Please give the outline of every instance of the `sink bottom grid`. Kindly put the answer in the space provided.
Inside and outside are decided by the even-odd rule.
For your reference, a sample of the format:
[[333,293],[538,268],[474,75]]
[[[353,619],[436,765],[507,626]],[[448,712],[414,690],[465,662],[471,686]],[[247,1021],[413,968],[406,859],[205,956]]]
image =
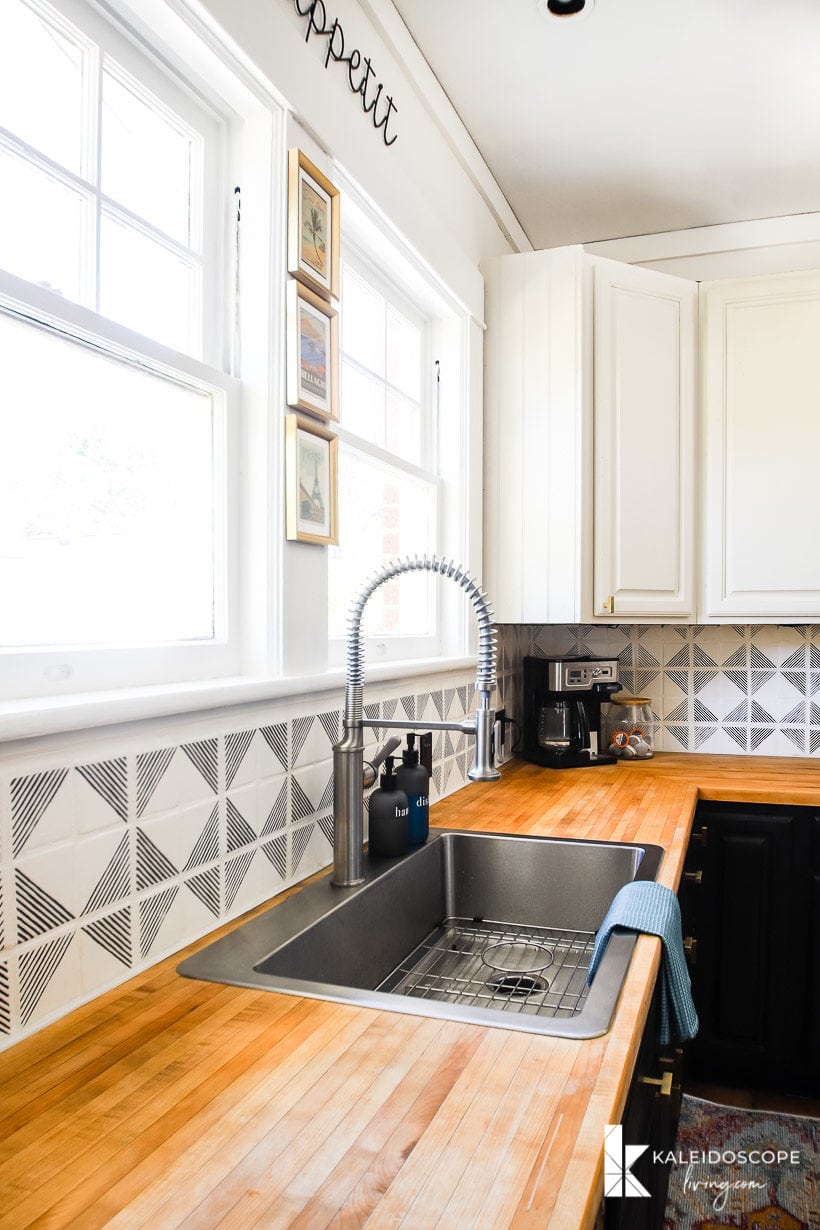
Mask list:
[[481,919],[447,918],[376,988],[381,991],[445,1002],[548,1017],[571,1017],[582,1009],[588,990],[586,978],[596,934],[591,932],[520,926]]

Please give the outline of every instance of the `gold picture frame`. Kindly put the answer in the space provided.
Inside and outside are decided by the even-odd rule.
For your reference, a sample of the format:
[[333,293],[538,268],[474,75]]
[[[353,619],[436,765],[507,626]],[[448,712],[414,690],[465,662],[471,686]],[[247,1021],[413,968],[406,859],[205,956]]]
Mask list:
[[287,286],[287,404],[291,407],[311,414],[328,421],[339,422],[339,330],[338,313],[322,298],[293,279]]
[[287,226],[288,272],[328,302],[339,297],[340,262],[339,252],[340,236],[340,192],[297,147],[288,151],[288,221]]
[[295,414],[286,416],[286,540],[333,546],[338,542],[337,525],[338,497],[338,438],[321,424]]

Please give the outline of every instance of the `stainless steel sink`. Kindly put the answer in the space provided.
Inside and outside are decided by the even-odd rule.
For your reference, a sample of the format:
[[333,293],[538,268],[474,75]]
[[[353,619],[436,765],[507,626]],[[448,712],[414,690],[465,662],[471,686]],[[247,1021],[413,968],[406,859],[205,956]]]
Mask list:
[[635,943],[634,935],[614,934],[590,988],[585,981],[594,936],[617,890],[633,879],[655,879],[663,853],[661,847],[433,829],[428,844],[400,859],[366,860],[366,883],[350,888],[333,887],[327,875],[182,963],[178,971],[187,977],[401,1012],[574,1038],[594,1037],[608,1029]]

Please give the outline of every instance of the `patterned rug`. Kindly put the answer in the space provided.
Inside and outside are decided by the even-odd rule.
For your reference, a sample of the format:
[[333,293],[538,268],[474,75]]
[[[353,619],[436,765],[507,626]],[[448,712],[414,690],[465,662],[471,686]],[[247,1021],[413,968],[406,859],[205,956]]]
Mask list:
[[719,1230],[730,1226],[738,1230],[820,1230],[820,1119],[739,1109],[684,1095],[681,1115],[671,1167],[664,1230]]

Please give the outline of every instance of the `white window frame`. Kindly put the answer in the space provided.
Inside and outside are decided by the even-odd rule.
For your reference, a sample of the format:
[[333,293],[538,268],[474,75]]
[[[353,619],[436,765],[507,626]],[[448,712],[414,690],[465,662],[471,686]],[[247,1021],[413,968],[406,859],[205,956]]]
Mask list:
[[[221,633],[212,641],[145,648],[123,645],[112,649],[58,648],[3,651],[0,660],[9,699],[0,702],[0,722],[14,733],[52,710],[54,729],[107,719],[127,697],[133,697],[145,711],[177,707],[169,697],[194,689],[183,708],[195,708],[230,680],[275,672],[280,645],[274,545],[279,536],[278,494],[279,449],[270,432],[272,368],[277,348],[269,339],[281,331],[281,308],[271,301],[270,288],[281,271],[278,236],[284,225],[284,202],[276,209],[272,171],[284,149],[284,110],[280,101],[223,52],[216,37],[189,14],[174,13],[160,0],[143,0],[139,17],[118,4],[110,17],[123,23],[115,35],[122,62],[133,73],[134,57],[148,57],[152,87],[158,61],[178,72],[199,105],[205,96],[205,79],[218,91],[224,126],[230,120],[235,130],[229,159],[226,140],[220,139],[223,190],[236,181],[255,193],[260,210],[246,227],[247,246],[239,271],[249,274],[243,305],[247,321],[253,320],[255,345],[243,372],[240,416],[240,383],[223,369],[238,350],[239,312],[215,313],[206,319],[203,345],[208,363],[168,348],[41,287],[10,274],[0,273],[0,309],[94,348],[120,362],[130,363],[213,395],[221,439],[214,465],[222,484],[222,496],[215,510],[224,582],[224,605],[220,613]],[[216,256],[206,277],[227,289],[236,272],[230,265],[235,237],[227,224],[211,237]],[[55,0],[62,10],[78,13],[77,0]],[[216,304],[223,296],[211,293],[205,300]]]

